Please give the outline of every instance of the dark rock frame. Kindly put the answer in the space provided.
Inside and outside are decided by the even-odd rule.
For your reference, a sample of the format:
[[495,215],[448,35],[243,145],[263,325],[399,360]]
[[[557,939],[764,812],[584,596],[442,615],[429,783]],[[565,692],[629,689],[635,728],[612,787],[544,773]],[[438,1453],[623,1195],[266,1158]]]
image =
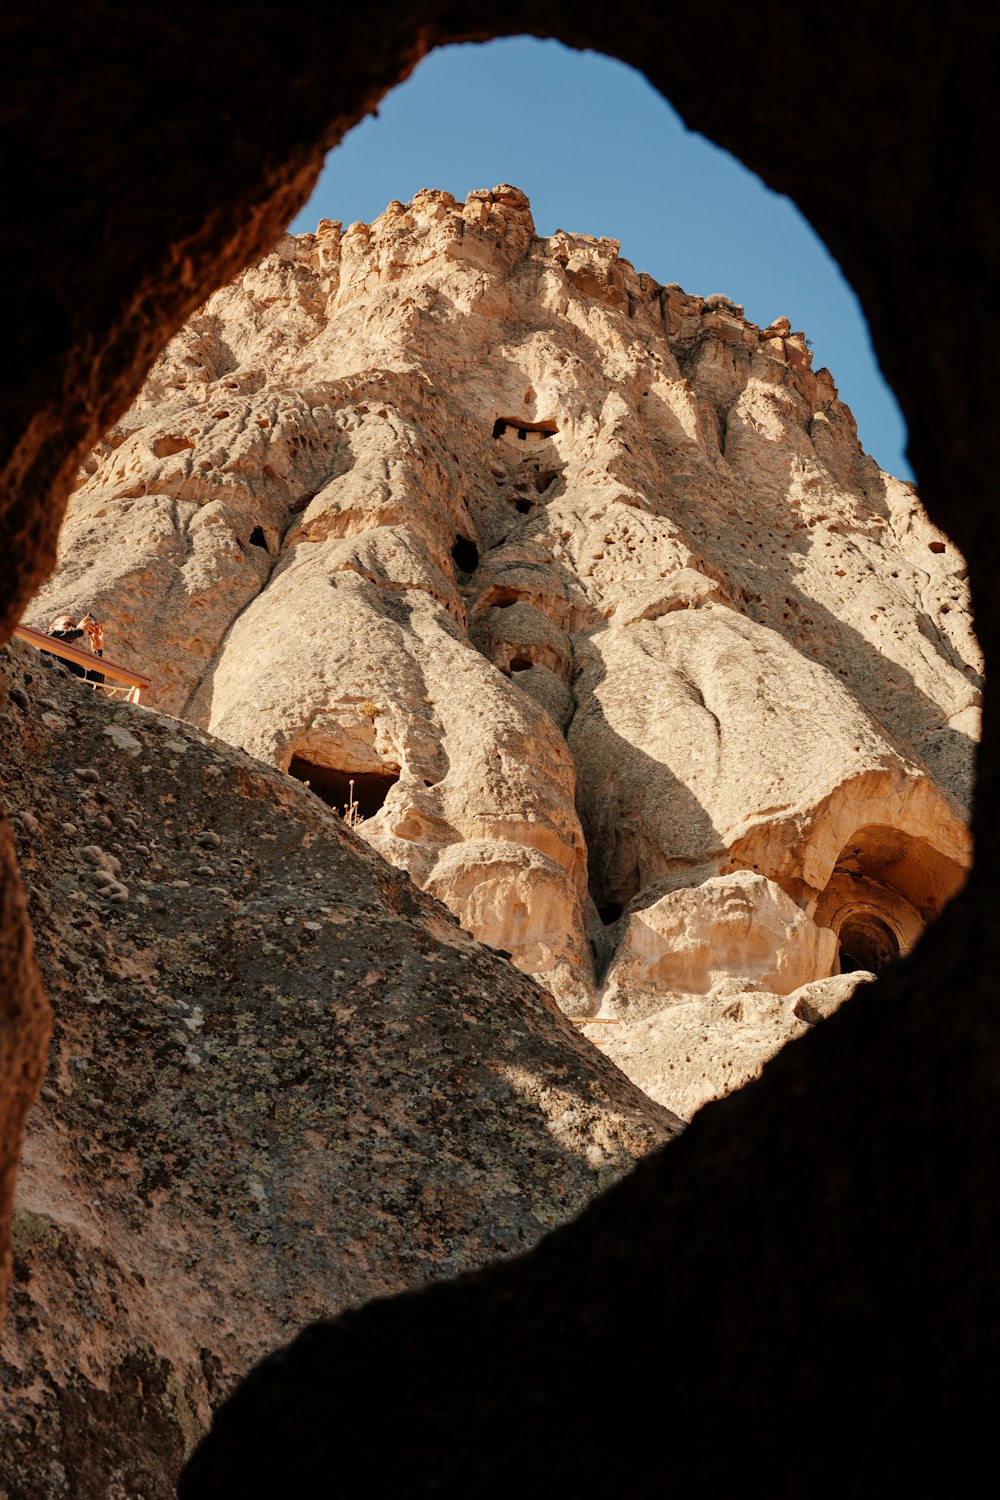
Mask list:
[[[993,688],[987,690],[974,822],[980,856],[967,886],[908,958],[775,1060],[758,1083],[703,1111],[684,1135],[526,1259],[321,1325],[256,1373],[222,1414],[183,1487],[184,1495],[400,1493],[476,1496],[505,1493],[856,1495],[966,1493],[989,1460],[1000,1373],[998,1134],[1000,1095],[997,923],[990,868],[1000,737]],[[785,0],[612,10],[591,0],[507,3],[388,0],[371,15],[291,1],[137,7],[97,0],[60,22],[10,0],[0,30],[5,230],[0,278],[9,302],[0,421],[0,640],[50,568],[67,491],[82,456],[129,404],[161,345],[208,294],[268,247],[308,195],[327,149],[435,44],[527,32],[602,51],[642,68],[691,125],[730,150],[806,212],[862,298],[878,355],[910,425],[910,453],[926,508],[968,556],[978,633],[991,666],[1000,616],[993,388],[997,350],[998,17],[982,4],[791,6]],[[0,824],[0,1292],[9,1273],[6,1224],[23,1118],[40,1078],[48,1022],[7,827]]]

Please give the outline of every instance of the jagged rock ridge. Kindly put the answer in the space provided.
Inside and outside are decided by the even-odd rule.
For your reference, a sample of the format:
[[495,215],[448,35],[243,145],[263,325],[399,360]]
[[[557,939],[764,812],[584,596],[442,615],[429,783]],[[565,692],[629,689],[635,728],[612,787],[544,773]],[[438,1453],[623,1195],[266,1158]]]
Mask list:
[[[301,778],[342,806],[352,780],[365,814],[362,837],[576,1012],[622,1022],[589,1033],[635,1071],[634,1022],[677,1051],[676,1028],[719,1027],[721,1060],[734,1024],[763,1027],[751,1071],[813,1004],[799,989],[837,976],[841,954],[860,971],[905,950],[961,883],[970,858],[965,823],[979,704],[979,665],[960,554],[928,521],[911,486],[882,473],[864,454],[828,371],[813,372],[807,341],[782,318],[759,330],[726,297],[698,298],[634,272],[613,241],[563,233],[537,239],[525,195],[507,185],[466,199],[427,191],[368,225],[322,222],[315,236],[285,237],[272,254],[213,297],[163,352],[134,408],[94,453],[70,506],[58,569],[30,617],[89,605],[108,618],[108,651],[158,673],[156,702]],[[683,1113],[741,1078],[720,1062],[683,1088]],[[675,1109],[682,1100],[640,1070],[634,1074]]]

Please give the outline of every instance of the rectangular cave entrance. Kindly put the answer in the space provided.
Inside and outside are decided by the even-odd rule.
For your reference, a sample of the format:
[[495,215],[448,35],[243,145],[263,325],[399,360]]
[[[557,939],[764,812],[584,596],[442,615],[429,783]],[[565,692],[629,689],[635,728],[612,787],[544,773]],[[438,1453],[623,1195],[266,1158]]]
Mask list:
[[367,819],[375,816],[382,807],[390,790],[399,779],[399,769],[370,772],[343,771],[315,764],[301,757],[294,756],[287,773],[306,784],[312,792],[337,811],[343,813],[352,799],[351,783],[353,782],[353,800],[356,804],[361,818]]

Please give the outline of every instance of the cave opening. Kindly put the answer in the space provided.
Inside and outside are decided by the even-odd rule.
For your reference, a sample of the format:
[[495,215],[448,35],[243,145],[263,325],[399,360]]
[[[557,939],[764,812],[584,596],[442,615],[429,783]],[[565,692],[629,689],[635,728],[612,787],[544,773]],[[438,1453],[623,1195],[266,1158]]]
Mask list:
[[399,779],[399,769],[387,769],[376,772],[343,771],[311,762],[300,756],[293,756],[288,769],[289,775],[303,782],[314,794],[339,813],[343,814],[352,801],[356,804],[361,819],[373,818],[383,806],[389,792]]
[[937,849],[925,839],[888,824],[871,823],[857,828],[842,848],[828,882],[818,898],[813,916],[818,926],[830,928],[839,937],[841,973],[861,969],[878,974],[887,964],[911,951],[929,922],[933,921],[964,882],[965,870],[960,862]]
[[598,907],[598,914],[604,927],[611,926],[619,920],[624,909],[623,903],[611,901],[604,903]]
[[522,595],[516,589],[501,585],[495,587],[484,597],[483,606],[486,610],[493,608],[503,610],[511,607],[522,599]]
[[510,660],[509,667],[511,673],[517,673],[531,669],[534,664],[530,659],[524,656],[519,655],[514,657]]
[[532,502],[527,499],[521,499],[516,502],[515,509],[519,514],[525,515],[530,514],[533,508]]
[[268,544],[262,527],[258,526],[253,529],[249,539],[249,544],[269,552]]
[[530,434],[535,442],[554,436],[558,429],[555,422],[550,419],[538,422],[512,417],[499,417],[495,420],[492,430],[492,439],[498,439],[507,435],[509,428],[519,441],[526,442]]
[[841,973],[864,971],[879,974],[900,954],[899,939],[887,922],[872,912],[856,912],[846,918],[839,929]]
[[[889,1224],[890,1228],[893,1223],[892,1213],[895,1200],[891,1196],[892,1183],[886,1183],[888,1207],[883,1209],[880,1220],[877,1212],[870,1215],[871,1223],[864,1216],[869,1200],[862,1195],[859,1202],[856,1220],[861,1226],[861,1233],[857,1237],[860,1241],[862,1233],[869,1245],[876,1237],[880,1230],[886,1234],[885,1225]],[[817,1374],[815,1366],[811,1371],[807,1361],[800,1363],[799,1370],[804,1369],[807,1377],[811,1372],[813,1376],[813,1384],[806,1378],[800,1380],[799,1384],[808,1391],[814,1405],[833,1388],[833,1376],[828,1380],[824,1381],[823,1377],[826,1367]],[[821,1159],[822,1145],[817,1147],[813,1143],[818,1136],[821,1141],[818,1130],[812,1135],[807,1133],[808,1128],[813,1128],[813,1120],[811,1116],[805,1123],[807,1129],[803,1129],[803,1120],[797,1119],[793,1125],[798,1127],[799,1133],[796,1138],[796,1143],[799,1147],[800,1155],[807,1158],[809,1151]],[[775,1364],[780,1369],[780,1357],[786,1346],[781,1344],[775,1352],[770,1345],[766,1345],[766,1351],[772,1361],[771,1365],[763,1364],[765,1375]],[[705,1390],[707,1382],[703,1382],[699,1387],[700,1370],[696,1366],[689,1378],[689,1382],[696,1390]],[[779,1298],[784,1284],[775,1276],[766,1282],[768,1290],[775,1291],[775,1295]],[[952,1340],[953,1345],[958,1345],[966,1326],[955,1319],[955,1331]],[[891,1424],[897,1415],[894,1406],[882,1424],[886,1430],[891,1431]],[[754,134],[755,120],[750,118],[746,126],[747,136],[752,145],[754,141]],[[811,1184],[807,1183],[806,1190],[802,1192],[801,1202],[811,1207],[812,1201],[809,1196],[808,1188]],[[876,263],[871,273],[871,277],[877,288],[880,266]],[[723,1211],[723,1229],[736,1220],[737,1216],[735,1212],[731,1214],[729,1220],[725,1220]],[[845,1467],[848,1462],[854,1458],[850,1445],[846,1445]],[[781,1311],[790,1317],[789,1308],[791,1299],[781,1304]],[[779,1196],[775,1209],[775,1214],[780,1215],[784,1201]],[[796,1198],[795,1189],[797,1184],[793,1178],[791,1193],[786,1192],[786,1197]],[[836,1374],[837,1363],[836,1359],[829,1359],[828,1364]],[[893,337],[891,341],[891,346],[894,352],[897,347],[895,336],[896,330],[892,328]],[[776,1129],[780,1129],[782,1124],[780,1112],[781,1106],[779,1099],[778,1111],[779,1115]],[[778,1318],[774,1317],[771,1321],[771,1325],[777,1327],[781,1326]],[[758,1333],[757,1325],[751,1325],[751,1335]],[[900,1177],[904,1184],[904,1191],[907,1179],[901,1170]],[[791,172],[792,186],[796,186],[795,172]],[[700,1202],[696,1204],[693,1212],[697,1214],[701,1206]],[[684,1456],[682,1453],[678,1458],[678,1466],[682,1465]],[[803,147],[803,156],[808,161],[807,147]],[[753,1117],[753,1101],[751,1097],[751,1124]],[[817,1212],[820,1217],[823,1212],[822,1204]],[[710,1218],[709,1225],[710,1230],[714,1227],[714,1223]],[[722,1201],[726,1195],[718,1194],[716,1196]],[[735,1252],[732,1257],[733,1262],[736,1263],[737,1257]],[[523,1359],[524,1353],[523,1348],[518,1351]],[[761,1385],[765,1392],[765,1397],[767,1393],[762,1379]],[[765,1267],[765,1278],[768,1273],[770,1267]],[[595,1320],[599,1315],[599,1309],[594,1314]],[[803,1299],[799,1306],[805,1306],[805,1299]],[[867,1180],[862,1175],[862,1182],[867,1184]],[[665,1191],[666,1193],[671,1189],[669,1184]],[[800,1208],[800,1213],[804,1214],[806,1210]],[[511,1441],[517,1441],[516,1433]],[[848,248],[851,248],[851,243],[848,238]],[[818,1387],[819,1398],[815,1393]],[[891,325],[891,318],[887,318],[887,320]],[[724,1201],[724,1210],[728,1200]],[[737,1201],[737,1210],[741,1205]],[[760,1299],[766,1305],[766,1299]],[[863,1195],[863,1188],[858,1192]],[[878,1124],[878,1116],[876,1115],[876,1124]],[[598,1233],[600,1230],[600,1223],[598,1223]],[[740,1248],[738,1240],[736,1249]],[[581,1255],[587,1252],[580,1250]],[[780,1342],[775,1338],[776,1345]],[[794,1304],[791,1312],[795,1311]],[[878,1337],[878,1330],[874,1336]],[[596,1457],[599,1461],[600,1454]],[[886,337],[887,341],[889,337],[887,333]],[[905,352],[905,344],[902,352]],[[822,1116],[819,1123],[822,1124]],[[793,1134],[790,1129],[789,1135]],[[936,1185],[932,1183],[931,1188]]]
[[451,550],[452,559],[458,571],[465,574],[471,574],[478,568],[480,559],[479,550],[475,542],[468,538],[458,535]]

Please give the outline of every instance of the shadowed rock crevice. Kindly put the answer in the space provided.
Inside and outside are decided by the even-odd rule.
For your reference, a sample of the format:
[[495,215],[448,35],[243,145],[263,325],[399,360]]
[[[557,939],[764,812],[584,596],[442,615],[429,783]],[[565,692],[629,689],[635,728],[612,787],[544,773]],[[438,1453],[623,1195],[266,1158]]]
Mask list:
[[[123,573],[110,614],[137,620],[132,538],[123,535],[119,475],[153,489],[178,482],[148,457],[164,428],[189,434],[183,460],[207,495],[225,496],[243,562],[268,507],[286,517],[291,496],[312,496],[259,590],[226,630],[188,716],[284,769],[293,755],[344,773],[334,800],[346,806],[349,774],[400,777],[383,816],[366,816],[360,833],[579,1015],[609,998],[594,985],[586,903],[652,906],[666,891],[745,868],[777,882],[810,917],[832,870],[814,852],[823,798],[871,798],[873,777],[888,783],[885,817],[919,785],[953,804],[920,834],[945,846],[967,798],[978,697],[962,669],[929,648],[925,615],[975,655],[960,560],[943,548],[913,492],[861,456],[851,415],[786,318],[760,329],[727,299],[662,288],[622,259],[617,242],[579,233],[536,236],[527,197],[508,185],[457,199],[429,189],[342,237],[334,225],[282,241],[257,265],[210,300],[208,314],[241,357],[209,391],[189,355],[191,324],[168,346],[127,422],[128,443],[96,454],[70,507],[62,556],[92,555],[106,580]],[[189,601],[143,627],[147,653],[173,661],[188,634],[208,641],[219,610],[217,565],[195,550],[179,569]],[[82,586],[79,566],[63,563],[34,611]],[[687,903],[702,944],[710,900]],[[637,966],[627,961],[632,988],[661,966]],[[893,670],[877,671],[880,645],[894,652]],[[190,520],[192,535],[210,519],[211,503]],[[727,413],[721,450],[716,411]]]
[[308,786],[310,790],[329,806],[342,814],[354,804],[360,817],[365,819],[373,817],[381,810],[390,791],[400,778],[398,769],[381,772],[340,771],[328,766],[316,765],[301,757],[293,757],[288,768],[288,774]]

